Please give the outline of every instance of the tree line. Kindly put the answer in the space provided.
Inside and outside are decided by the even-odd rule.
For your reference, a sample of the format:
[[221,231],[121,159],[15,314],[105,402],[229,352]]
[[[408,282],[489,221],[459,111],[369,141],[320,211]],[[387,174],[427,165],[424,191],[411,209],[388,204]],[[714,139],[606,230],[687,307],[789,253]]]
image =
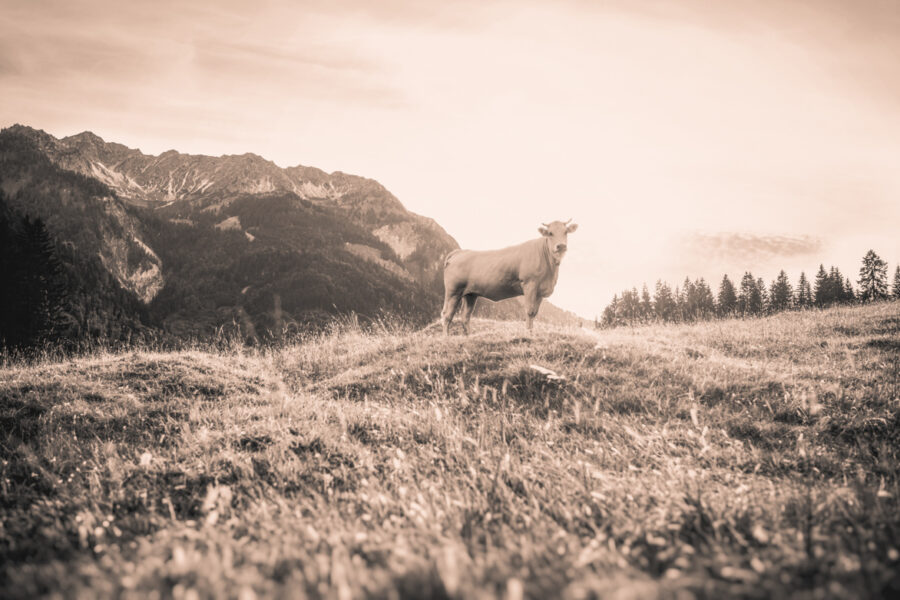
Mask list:
[[768,286],[762,278],[755,278],[748,270],[735,286],[727,274],[723,276],[716,293],[702,277],[693,281],[688,278],[674,289],[666,282],[658,280],[652,294],[645,283],[639,293],[636,287],[614,295],[612,300],[595,322],[596,326],[611,327],[651,322],[687,322],[716,318],[759,316],[787,310],[876,301],[891,298],[900,300],[900,265],[895,269],[892,285],[888,286],[888,265],[872,249],[863,257],[855,290],[849,278],[844,276],[837,267],[832,266],[827,270],[821,264],[812,283],[802,271],[795,287],[790,281],[784,269]]

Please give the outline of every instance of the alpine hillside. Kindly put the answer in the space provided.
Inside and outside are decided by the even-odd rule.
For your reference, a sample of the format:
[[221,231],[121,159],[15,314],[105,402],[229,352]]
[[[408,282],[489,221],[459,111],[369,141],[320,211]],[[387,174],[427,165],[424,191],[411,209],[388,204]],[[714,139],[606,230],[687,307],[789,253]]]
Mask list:
[[[59,139],[41,130],[15,124],[0,133],[0,207],[14,219],[39,219],[47,226],[68,292],[53,314],[54,328],[68,339],[100,338],[110,340],[143,337],[205,338],[224,328],[238,329],[247,339],[258,339],[326,322],[336,315],[353,312],[371,320],[390,313],[421,324],[436,318],[442,302],[442,257],[459,245],[434,220],[409,212],[385,187],[371,179],[303,166],[285,168],[252,153],[216,157],[184,154],[170,150],[155,157],[87,132]],[[479,314],[517,318],[516,300],[479,310]],[[556,321],[578,319],[545,303],[544,318]]]

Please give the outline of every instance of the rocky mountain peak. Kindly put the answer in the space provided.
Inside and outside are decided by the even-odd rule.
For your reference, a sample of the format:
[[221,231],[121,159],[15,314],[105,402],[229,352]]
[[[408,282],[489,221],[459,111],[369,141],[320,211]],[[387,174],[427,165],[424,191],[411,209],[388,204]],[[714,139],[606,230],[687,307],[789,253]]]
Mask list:
[[106,143],[103,139],[92,132],[88,131],[83,131],[83,132],[63,138],[60,141],[68,145],[92,146],[97,147],[102,146]]
[[51,135],[40,129],[36,129],[25,125],[15,124],[2,131],[9,134],[26,138],[36,145],[38,149],[45,150],[58,146],[58,141]]

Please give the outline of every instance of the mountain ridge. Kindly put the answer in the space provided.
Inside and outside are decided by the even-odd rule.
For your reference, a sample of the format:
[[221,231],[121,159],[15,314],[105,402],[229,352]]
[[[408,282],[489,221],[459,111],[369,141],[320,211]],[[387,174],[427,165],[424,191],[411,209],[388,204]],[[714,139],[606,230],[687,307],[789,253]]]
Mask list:
[[[445,253],[458,247],[456,241],[433,219],[407,210],[399,200],[376,180],[339,171],[328,173],[318,168],[301,165],[283,168],[255,153],[228,154],[217,157],[200,154],[185,154],[171,149],[159,155],[147,154],[115,142],[108,142],[92,132],[86,131],[58,139],[45,131],[18,124],[7,129],[36,140],[44,153],[58,166],[100,180],[112,189],[123,201],[144,208],[158,209],[185,201],[198,205],[227,202],[238,195],[289,192],[315,203],[336,205],[346,211],[349,217],[392,247],[414,274],[431,280],[432,285],[442,267],[440,261]],[[411,262],[405,259],[419,251]]]

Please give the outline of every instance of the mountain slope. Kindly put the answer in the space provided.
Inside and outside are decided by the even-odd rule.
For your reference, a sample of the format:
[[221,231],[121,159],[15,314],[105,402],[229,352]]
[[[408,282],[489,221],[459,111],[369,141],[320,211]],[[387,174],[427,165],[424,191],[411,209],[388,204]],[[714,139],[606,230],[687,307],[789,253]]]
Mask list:
[[17,125],[0,132],[0,190],[16,212],[42,218],[62,250],[80,258],[80,288],[93,287],[86,282],[110,275],[135,301],[139,311],[174,337],[207,337],[223,327],[236,327],[250,338],[280,333],[284,328],[320,324],[335,315],[352,311],[370,319],[389,312],[421,323],[434,318],[440,307],[439,266],[442,255],[457,245],[432,220],[409,213],[377,182],[339,173],[331,175],[304,166],[284,170],[254,155],[212,157],[184,155],[171,151],[156,158],[86,133],[58,140],[44,132]]
[[[350,311],[370,320],[391,313],[418,324],[434,320],[441,310],[443,257],[458,245],[435,221],[410,212],[377,181],[340,172],[330,173],[304,166],[282,168],[254,154],[215,157],[183,154],[173,150],[154,157],[86,132],[59,139],[39,130],[17,125],[0,131],[0,188],[9,205],[20,214],[43,218],[61,250],[82,265],[73,279],[83,305],[91,305],[91,286],[97,286],[100,305],[113,291],[104,278],[117,283],[125,295],[114,301],[125,324],[116,337],[127,337],[132,330],[150,326],[176,338],[205,338],[225,329],[235,329],[250,340],[281,334],[285,329],[313,327]],[[484,317],[522,319],[516,300],[477,311]],[[556,322],[571,321],[570,316],[546,302],[538,318]],[[89,327],[83,317],[79,331],[98,330],[97,337],[109,337],[110,318],[103,327]]]
[[392,247],[406,269],[433,288],[441,267],[440,260],[448,252],[457,247],[456,242],[431,219],[407,211],[395,197],[376,181],[339,172],[328,174],[312,167],[298,166],[283,169],[255,154],[229,155],[218,157],[183,154],[170,150],[158,156],[152,156],[116,143],[108,143],[89,131],[57,140],[44,132],[17,125],[8,130],[31,138],[44,154],[59,166],[99,180],[114,190],[120,199],[137,206],[155,208],[177,204],[194,208],[220,207],[241,196],[261,194],[292,194],[316,204],[337,207],[347,217]]

